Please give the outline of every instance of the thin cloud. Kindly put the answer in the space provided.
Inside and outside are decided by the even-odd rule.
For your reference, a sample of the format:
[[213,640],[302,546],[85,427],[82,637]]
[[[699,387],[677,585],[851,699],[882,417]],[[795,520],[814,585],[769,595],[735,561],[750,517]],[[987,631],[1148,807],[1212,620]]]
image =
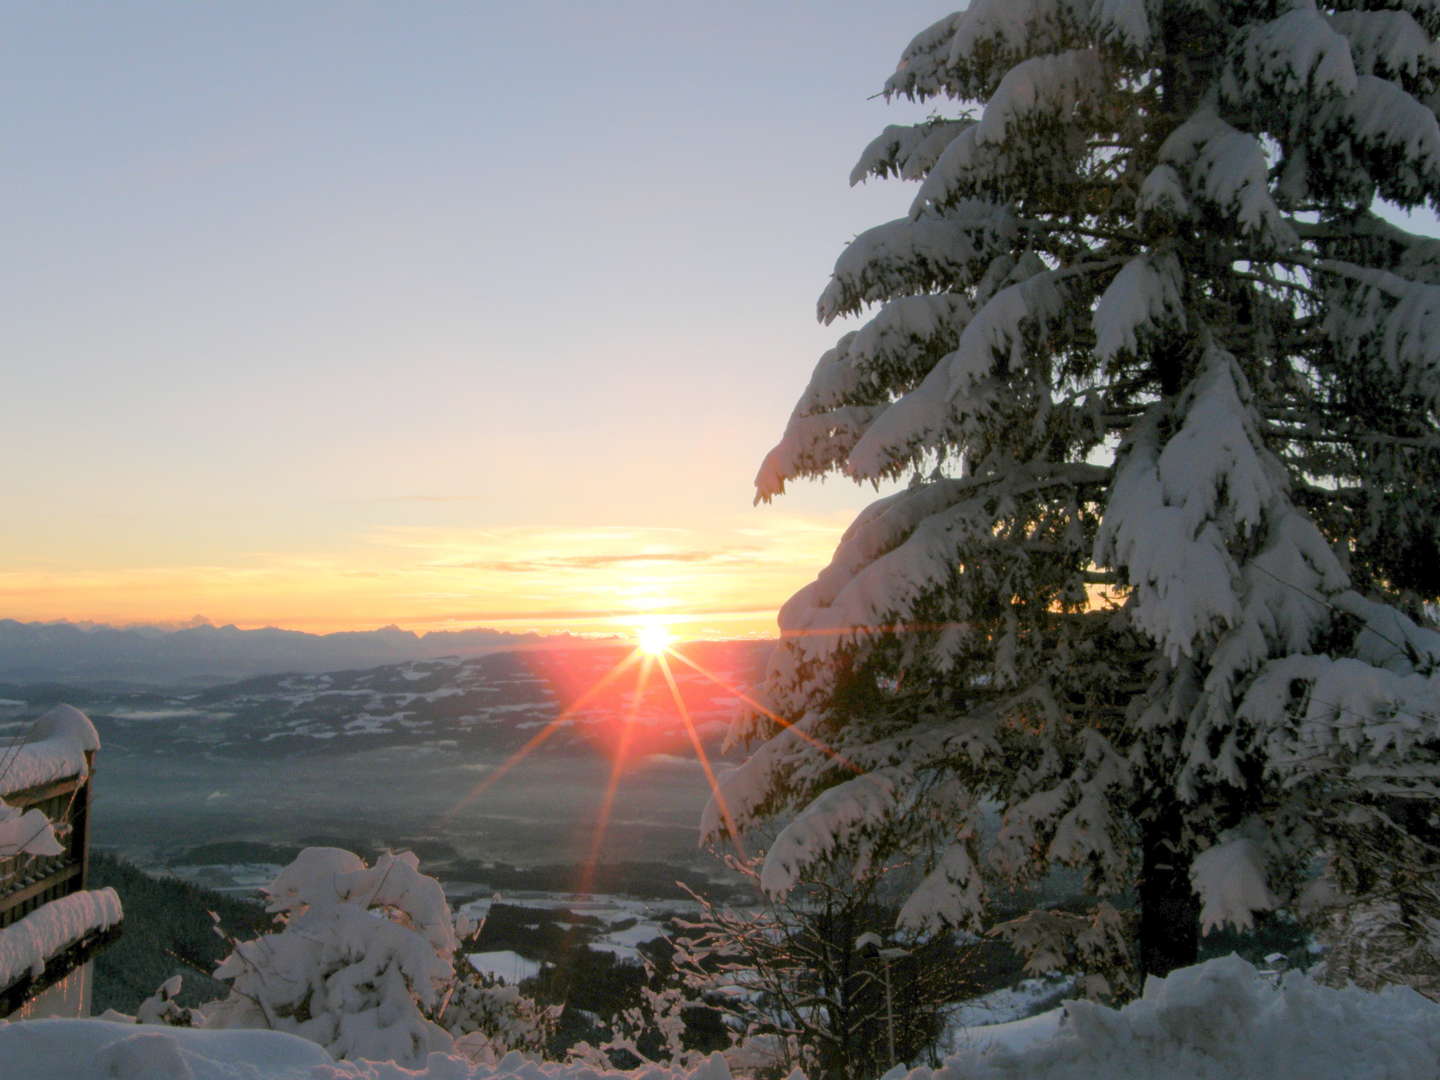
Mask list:
[[530,560],[507,560],[468,562],[454,565],[458,568],[475,569],[508,573],[526,573],[573,569],[594,569],[617,565],[644,563],[668,563],[691,564],[721,560],[731,556],[734,552],[723,550],[710,551],[694,551],[556,556]]
[[449,503],[462,502],[493,501],[493,496],[471,495],[396,495],[376,497],[365,501],[385,503],[392,502],[432,503]]
[[569,620],[608,621],[622,622],[650,614],[682,618],[713,617],[746,617],[774,614],[774,606],[735,606],[699,607],[685,606],[651,612],[619,607],[533,609],[525,611],[511,611],[496,609],[453,611],[446,613],[417,613],[394,619],[399,624],[405,626],[439,623],[488,624],[519,622],[551,622]]

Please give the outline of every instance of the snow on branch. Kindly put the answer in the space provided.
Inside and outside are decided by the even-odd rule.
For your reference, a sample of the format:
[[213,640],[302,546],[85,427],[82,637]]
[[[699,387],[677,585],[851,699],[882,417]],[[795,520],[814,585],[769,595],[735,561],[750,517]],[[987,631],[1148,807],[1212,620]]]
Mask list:
[[1363,627],[1354,644],[1357,658],[1398,674],[1422,673],[1433,674],[1440,672],[1440,631],[1419,626],[1395,607],[1370,600],[1353,591],[1346,591],[1336,595],[1331,602],[1335,608],[1360,620]]
[[738,767],[723,774],[719,779],[718,791],[713,793],[701,815],[700,834],[702,843],[718,843],[727,839],[726,812],[740,829],[744,829],[761,818],[765,809],[774,801],[775,795],[771,787],[777,772],[793,769],[797,761],[808,758],[817,759],[824,754],[810,733],[820,719],[819,713],[810,713],[793,723],[788,724],[759,747]]
[[1051,271],[1036,261],[1031,274],[999,290],[982,304],[961,332],[956,349],[937,364],[920,385],[875,417],[849,454],[847,470],[857,479],[876,479],[898,474],[924,450],[953,443],[963,448],[965,427],[990,412],[993,397],[1003,391],[992,377],[1027,370],[1033,357],[1045,357],[1039,345],[1091,284],[1114,262],[1087,262]]
[[287,1031],[319,1043],[336,1056],[419,1064],[430,1050],[448,1048],[452,1040],[419,1011],[436,1007],[453,977],[452,959],[457,943],[449,909],[439,882],[418,872],[418,859],[411,853],[381,855],[370,868],[355,854],[335,848],[307,848],[268,886],[269,910],[282,913],[278,931],[238,943],[215,970],[215,977],[232,982],[230,997],[207,1007],[206,1026],[221,1028],[268,1028]]
[[766,502],[784,491],[786,482],[799,476],[819,476],[845,465],[854,446],[885,405],[866,403],[878,398],[882,403],[892,394],[918,382],[956,342],[971,313],[971,303],[960,295],[942,293],[900,297],[885,304],[862,329],[848,333],[821,357],[779,443],[767,455],[756,477],[756,502]]
[[1319,104],[1313,113],[1318,142],[1333,154],[1337,149],[1366,171],[1383,197],[1405,208],[1434,200],[1440,187],[1440,124],[1434,111],[1392,81],[1365,74],[1358,77],[1355,92],[1343,98]]
[[843,406],[826,412],[792,417],[780,442],[767,453],[755,477],[756,502],[767,502],[785,491],[786,481],[802,476],[819,476],[843,466],[854,446],[882,408],[871,406]]
[[1293,9],[1276,19],[1246,27],[1230,50],[1230,63],[1221,81],[1222,92],[1229,103],[1241,107],[1261,96],[1305,96],[1312,100],[1353,94],[1358,79],[1347,40],[1312,6]]
[[929,172],[951,141],[977,122],[972,119],[947,120],[931,119],[915,125],[890,125],[865,148],[849,176],[852,187],[867,179],[894,176],[908,180],[921,180]]
[[1096,338],[1095,355],[1104,360],[1111,360],[1120,353],[1137,354],[1141,341],[1163,329],[1184,329],[1185,321],[1180,285],[1181,275],[1179,264],[1174,254],[1143,254],[1125,263],[1101,296],[1092,319]]
[[[1308,517],[1279,502],[1270,511],[1264,544],[1240,570],[1241,610],[1235,623],[1216,643],[1204,689],[1226,701],[1243,679],[1274,655],[1309,652],[1330,626],[1334,606],[1331,598],[1349,587],[1349,580],[1327,541]],[[1239,766],[1235,761],[1225,771],[1228,779],[1238,783],[1238,777],[1227,775]]]
[[928,933],[955,926],[977,931],[981,928],[981,917],[985,896],[982,876],[976,857],[974,836],[970,836],[961,842],[949,845],[936,858],[934,867],[908,896],[897,917],[896,924],[899,930]]
[[1158,151],[1162,161],[1171,164],[1188,179],[1187,189],[1192,199],[1209,205],[1226,220],[1235,222],[1246,233],[1271,248],[1286,250],[1298,245],[1298,236],[1277,206],[1271,194],[1268,164],[1264,148],[1256,136],[1237,130],[1208,108],[1202,108],[1170,134]]
[[886,94],[921,100],[943,94],[962,99],[978,99],[987,95],[1004,72],[1025,57],[1053,53],[1077,46],[1082,41],[1088,5],[1064,0],[973,0],[966,9],[941,20],[920,34],[904,50],[898,68],[885,85]]
[[1122,567],[1135,590],[1133,622],[1153,638],[1172,661],[1190,654],[1201,636],[1235,624],[1239,620],[1238,568],[1228,548],[1231,539],[1261,527],[1267,506],[1287,503],[1285,475],[1263,449],[1255,427],[1244,378],[1230,355],[1212,348],[1201,371],[1184,394],[1177,410],[1184,419],[1178,432],[1162,444],[1162,433],[1172,407],[1163,401],[1150,408],[1120,449],[1115,482],[1095,547],[1095,562],[1101,566]]
[[921,100],[945,93],[954,85],[947,69],[956,27],[965,19],[967,12],[961,11],[944,17],[917,35],[904,49],[896,71],[885,83],[886,94],[899,95]]
[[1430,37],[1409,12],[1398,10],[1352,10],[1330,13],[1327,17],[1331,25],[1348,39],[1351,57],[1358,73],[1392,79],[1434,80],[1440,77],[1440,43]]
[[1129,49],[1137,53],[1143,53],[1151,44],[1153,32],[1150,17],[1145,0],[1094,0],[1092,7],[1092,22],[1093,32],[1100,40]]
[[1191,865],[1191,880],[1202,902],[1201,920],[1202,932],[1206,933],[1229,924],[1242,931],[1252,928],[1254,912],[1273,910],[1280,902],[1268,887],[1265,857],[1261,845],[1251,836],[1237,834],[1226,837],[1196,856]]
[[1429,410],[1440,410],[1440,286],[1415,282],[1390,272],[1334,260],[1317,261],[1315,269],[1342,282],[1326,320],[1326,328],[1341,353],[1354,365],[1363,368],[1375,365],[1398,383],[1399,392],[1418,396]]
[[760,878],[761,888],[771,897],[782,897],[795,886],[806,868],[836,852],[844,841],[853,841],[854,834],[864,826],[885,820],[897,810],[899,793],[904,787],[894,770],[878,770],[853,778],[823,792],[780,832],[767,853]]
[[[1440,797],[1440,760],[1434,750],[1440,742],[1440,675],[1398,674],[1354,658],[1296,654],[1267,664],[1250,686],[1236,714],[1266,729],[1271,766],[1291,783],[1313,775],[1370,794]],[[1276,717],[1289,717],[1289,723],[1275,724]]]
[[1075,49],[1052,55],[1039,56],[1022,62],[1009,70],[987,102],[975,132],[976,146],[1003,143],[1039,115],[1056,118],[1093,105],[1108,90],[1108,81],[1098,51],[1091,49]]
[[1143,219],[1154,217],[1182,220],[1190,216],[1191,208],[1182,177],[1173,165],[1161,163],[1150,172],[1142,183],[1137,198],[1137,214]]
[[849,449],[846,459],[847,473],[856,480],[876,480],[897,476],[923,459],[925,453],[936,444],[949,441],[945,436],[951,416],[948,393],[950,382],[944,365],[937,365],[918,386],[887,407],[877,410],[864,432]]
[[[995,525],[1005,507],[1022,498],[1102,482],[1110,474],[1101,465],[1037,463],[1005,477],[934,481],[876,501],[846,532],[827,566],[812,585],[796,594],[781,609],[778,623],[790,649],[814,661],[827,658],[844,643],[889,630],[896,622],[904,624],[921,598],[950,582],[959,571],[962,552],[992,552],[996,547]],[[963,611],[951,613],[963,623]]]
[[979,122],[953,138],[925,177],[911,207],[914,215],[934,207],[947,207],[997,188],[1012,187],[1016,176],[1030,168],[1055,169],[1064,159],[1062,148],[1072,145],[1068,135],[1058,148],[1055,144],[1060,120],[1077,112],[1092,113],[1111,85],[1098,53],[1092,49],[1075,49],[1058,54],[1039,56],[1023,62],[1008,71],[986,104]]
[[1019,228],[1012,213],[991,203],[975,200],[942,214],[930,213],[916,219],[905,217],[865,231],[848,245],[837,261],[831,281],[818,300],[818,317],[827,324],[842,315],[857,313],[863,306],[911,294],[944,291],[959,292],[978,278],[995,254],[1008,249]]
[[449,956],[457,945],[449,906],[439,880],[419,872],[418,856],[411,852],[381,854],[369,868],[359,856],[341,849],[317,847],[306,849],[267,886],[267,910],[298,915],[315,907],[327,908],[338,904],[357,904],[363,908],[392,909],[402,914],[405,923],[423,937],[438,954]]
[[848,351],[853,367],[875,379],[883,373],[895,379],[919,380],[929,368],[920,366],[927,355],[942,353],[955,345],[962,329],[973,315],[973,305],[969,299],[958,294],[941,293],[902,297],[888,303],[862,328],[846,338]]

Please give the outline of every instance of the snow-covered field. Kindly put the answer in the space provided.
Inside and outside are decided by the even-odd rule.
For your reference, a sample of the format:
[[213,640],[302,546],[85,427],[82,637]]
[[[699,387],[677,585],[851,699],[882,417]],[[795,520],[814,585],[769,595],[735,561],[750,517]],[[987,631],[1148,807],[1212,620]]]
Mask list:
[[[1379,993],[1321,988],[1299,973],[1288,974],[1278,987],[1240,959],[1229,956],[1149,982],[1143,998],[1118,1011],[1082,1002],[990,1031],[973,1028],[970,1043],[938,1069],[918,1068],[907,1074],[910,1080],[1433,1080],[1440,1075],[1440,1006],[1406,989],[1392,988]],[[0,1025],[0,1076],[52,1080],[607,1080],[727,1080],[733,1073],[718,1054],[692,1068],[656,1068],[609,1074],[587,1067],[529,1062],[514,1053],[491,1067],[436,1053],[416,1072],[387,1063],[335,1062],[317,1045],[270,1031],[219,1031],[140,1027],[96,1021],[44,1020]]]
[[1014,987],[1003,988],[945,1008],[945,1027],[938,1046],[944,1055],[951,1056],[979,1045],[1000,1042],[1013,1047],[1018,1039],[1029,1041],[1052,1034],[1059,1017],[1058,1007],[1036,1016],[1036,1011],[1055,1004],[1071,990],[1074,982],[1066,977],[1024,979]]
[[[535,892],[503,897],[505,904],[551,911],[562,910],[600,920],[603,927],[594,938],[586,941],[589,948],[614,954],[619,960],[639,963],[641,958],[637,946],[661,937],[666,933],[662,920],[669,914],[697,915],[699,906],[692,901],[669,900],[651,901],[622,896],[602,894],[577,895]],[[512,953],[478,954],[495,957],[493,968],[489,959],[477,963],[475,954],[470,957],[472,965],[513,983],[538,971],[538,964]],[[458,909],[462,915],[475,922],[484,919],[495,900],[488,898],[468,902]],[[514,956],[528,973],[513,978],[506,966],[509,956]]]
[[539,973],[541,966],[539,962],[528,959],[513,951],[507,950],[468,953],[467,959],[471,967],[478,972],[504,980],[508,985],[518,985],[521,981],[532,977]]

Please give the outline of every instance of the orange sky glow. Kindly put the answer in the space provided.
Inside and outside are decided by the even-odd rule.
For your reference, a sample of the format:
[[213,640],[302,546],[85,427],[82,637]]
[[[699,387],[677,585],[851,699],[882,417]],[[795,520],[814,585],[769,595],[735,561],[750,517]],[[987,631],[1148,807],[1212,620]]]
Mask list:
[[[630,636],[641,621],[663,622],[677,639],[772,636],[777,608],[826,564],[844,528],[876,492],[845,483],[800,486],[775,505],[751,508],[751,477],[779,436],[815,362],[854,323],[817,325],[814,303],[848,237],[909,211],[909,184],[847,184],[856,155],[887,125],[923,120],[931,106],[875,95],[910,35],[882,5],[848,4],[824,20],[803,5],[728,6],[689,13],[649,0],[631,5],[438,5],[419,18],[408,6],[282,5],[248,20],[218,16],[208,5],[20,5],[8,30],[18,44],[7,73],[29,109],[8,150],[18,217],[11,247],[37,254],[9,284],[7,414],[0,431],[6,528],[0,531],[0,617],[26,621],[277,626],[309,631],[466,628]],[[916,25],[952,9],[924,0]]]
[[350,546],[327,552],[238,554],[219,564],[144,565],[113,552],[105,565],[80,568],[59,563],[0,571],[0,611],[21,620],[179,624],[197,616],[246,628],[273,625],[321,633],[394,624],[417,632],[483,626],[509,631],[632,636],[641,626],[661,625],[676,639],[773,636],[777,607],[825,564],[850,514],[789,515],[767,507],[737,519],[729,527],[698,530],[620,526],[471,528],[395,527],[374,531]]

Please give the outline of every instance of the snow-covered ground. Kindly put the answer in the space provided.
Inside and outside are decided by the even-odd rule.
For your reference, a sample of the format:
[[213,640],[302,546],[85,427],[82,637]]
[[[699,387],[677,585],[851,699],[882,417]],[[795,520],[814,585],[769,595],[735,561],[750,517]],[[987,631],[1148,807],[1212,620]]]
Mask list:
[[[1406,989],[1392,988],[1377,994],[1319,987],[1301,973],[1289,973],[1278,987],[1239,958],[1229,957],[1178,971],[1165,980],[1150,980],[1143,998],[1118,1011],[1082,1002],[992,1031],[975,1029],[973,1042],[937,1069],[916,1068],[907,1080],[1432,1080],[1440,1074],[1440,1006]],[[479,1066],[448,1055],[435,1054],[416,1072],[387,1063],[333,1062],[322,1048],[294,1037],[268,1031],[218,1031],[141,1027],[96,1021],[40,1020],[0,1025],[0,1076],[52,1080],[602,1080],[727,1080],[733,1073],[718,1054],[693,1068],[607,1073],[587,1067],[527,1062],[515,1053],[493,1066]]]
[[[609,952],[622,960],[640,963],[639,945],[664,936],[663,918],[669,914],[698,915],[698,904],[685,900],[646,900],[612,894],[584,894],[527,891],[498,897],[488,896],[459,904],[459,912],[476,923],[484,919],[495,902],[550,911],[564,910],[598,919],[604,927],[587,945],[596,950]],[[164,872],[206,888],[258,899],[262,889],[283,869],[275,864],[246,863],[197,866],[179,865],[166,868]],[[492,954],[472,954],[471,962],[478,969],[500,977],[512,984],[538,973],[539,963],[515,953],[504,952]],[[476,961],[476,957],[496,956],[493,967],[488,959]],[[514,957],[518,965],[507,958]]]
[[1054,1033],[1061,1010],[1053,1007],[1073,987],[1073,980],[1065,978],[1033,978],[1024,980],[1013,987],[1003,988],[945,1008],[945,1027],[938,1044],[943,1055],[948,1056],[985,1044],[1003,1044],[1012,1048]]
[[541,966],[539,962],[528,959],[513,951],[507,950],[500,950],[467,954],[467,962],[478,972],[498,978],[513,986],[538,974]]
[[[499,902],[512,905],[548,910],[564,910],[598,919],[604,928],[595,939],[587,942],[590,948],[611,953],[622,960],[640,963],[639,945],[661,937],[666,933],[662,920],[665,915],[678,913],[692,916],[698,913],[698,905],[692,901],[671,900],[650,901],[615,895],[601,894],[576,895],[538,892],[504,896]],[[468,902],[459,909],[461,914],[476,922],[487,916],[494,899],[484,898]]]
[[147,868],[148,873],[165,874],[218,892],[235,894],[251,899],[260,899],[262,888],[273,880],[284,867],[271,863],[236,863],[230,864],[190,865],[184,864],[158,868]]

